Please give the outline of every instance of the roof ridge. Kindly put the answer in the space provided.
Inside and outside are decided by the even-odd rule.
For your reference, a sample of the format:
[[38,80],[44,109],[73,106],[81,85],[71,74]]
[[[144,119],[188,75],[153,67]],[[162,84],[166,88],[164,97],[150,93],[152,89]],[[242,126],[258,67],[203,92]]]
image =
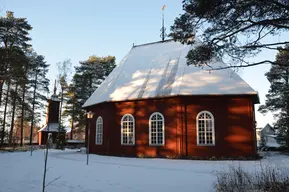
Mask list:
[[137,45],[133,45],[133,48],[138,47],[149,45],[153,44],[162,43],[168,42],[171,41],[175,40],[173,39],[166,39],[168,40],[160,41],[159,41],[148,43]]

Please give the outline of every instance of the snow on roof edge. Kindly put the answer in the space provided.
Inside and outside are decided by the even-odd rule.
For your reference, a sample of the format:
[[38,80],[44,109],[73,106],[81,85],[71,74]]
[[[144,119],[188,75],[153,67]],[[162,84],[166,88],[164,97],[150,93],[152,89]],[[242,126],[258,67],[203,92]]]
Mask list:
[[256,91],[251,93],[237,94],[199,94],[189,95],[181,94],[166,96],[162,96],[148,97],[138,98],[122,100],[109,100],[98,103],[87,105],[86,106],[82,105],[82,109],[85,109],[92,106],[105,103],[123,102],[130,101],[148,100],[149,99],[158,99],[169,98],[180,97],[197,96],[234,96],[238,95],[243,96],[258,96],[258,92]]
[[133,48],[138,47],[149,45],[161,43],[166,43],[167,42],[174,41],[174,39],[169,39],[162,41],[158,41],[147,43],[136,45],[133,46]]

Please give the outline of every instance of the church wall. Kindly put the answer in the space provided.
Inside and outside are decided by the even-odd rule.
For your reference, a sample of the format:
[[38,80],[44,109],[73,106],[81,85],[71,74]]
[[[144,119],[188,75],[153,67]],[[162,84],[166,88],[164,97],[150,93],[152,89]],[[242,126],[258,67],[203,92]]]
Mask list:
[[[177,123],[177,115],[176,108],[178,100],[175,97],[170,99],[148,100],[113,103],[105,103],[101,104],[96,107],[91,109],[95,114],[94,118],[91,122],[91,132],[90,150],[92,153],[111,154],[123,156],[134,156],[138,155],[153,156],[165,156],[168,154],[176,154],[178,149],[176,145]],[[163,114],[165,118],[165,146],[161,146],[155,147],[149,146],[149,116],[155,112],[159,112]],[[121,145],[121,119],[123,115],[129,113],[135,117],[135,145],[131,146]],[[103,145],[95,145],[96,118],[101,115],[103,119]],[[114,118],[113,114],[117,114]]]
[[[186,103],[188,139],[188,155],[191,156],[253,156],[255,153],[254,130],[254,124],[251,98],[246,96],[242,97],[238,96],[237,97],[219,96],[214,97],[200,97],[192,99],[190,98],[184,98],[184,103]],[[204,110],[210,112],[214,115],[215,133],[215,146],[197,146],[197,133],[196,118],[199,112]]]
[[[238,97],[218,96],[189,96],[187,97],[176,97],[161,99],[138,100],[122,102],[112,102],[102,103],[89,108],[95,113],[94,118],[91,122],[90,141],[90,153],[123,156],[194,156],[251,156],[255,154],[254,141],[254,128],[251,98],[239,96]],[[216,146],[197,146],[196,129],[196,115],[203,110],[209,111],[214,115],[215,121],[215,126]],[[149,117],[153,112],[158,112],[162,113],[165,119],[165,146],[149,146]],[[131,146],[127,146],[121,145],[121,117],[128,113],[135,117],[135,145]],[[103,118],[103,141],[102,145],[95,145],[96,120],[99,115]]]

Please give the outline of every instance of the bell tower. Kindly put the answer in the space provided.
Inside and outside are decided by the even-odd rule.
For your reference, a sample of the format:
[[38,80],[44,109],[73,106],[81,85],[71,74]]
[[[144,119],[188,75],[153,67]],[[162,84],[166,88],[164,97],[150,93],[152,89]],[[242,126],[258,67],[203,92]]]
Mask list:
[[54,91],[50,98],[48,99],[48,103],[46,111],[46,125],[38,131],[39,139],[39,145],[45,145],[47,142],[48,134],[51,134],[51,138],[53,143],[64,143],[66,131],[60,128],[59,118],[60,106],[60,102],[61,102],[58,98],[56,94],[56,83],[55,81],[54,90]]
[[51,99],[48,99],[47,113],[46,118],[46,124],[53,123],[59,123],[59,113],[60,101],[57,96],[56,93],[56,83],[55,81],[54,87],[54,91],[50,98]]

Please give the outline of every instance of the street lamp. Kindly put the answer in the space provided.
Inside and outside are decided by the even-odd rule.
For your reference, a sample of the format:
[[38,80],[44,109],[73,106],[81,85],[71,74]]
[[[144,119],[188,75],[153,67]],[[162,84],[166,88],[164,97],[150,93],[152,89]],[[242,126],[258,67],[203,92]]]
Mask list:
[[88,166],[89,158],[89,147],[90,143],[89,145],[90,141],[89,143],[90,139],[90,128],[91,120],[93,117],[94,113],[90,111],[85,114],[87,114],[88,122],[89,120],[88,125],[88,131],[87,138],[88,136],[87,141],[87,164]]

